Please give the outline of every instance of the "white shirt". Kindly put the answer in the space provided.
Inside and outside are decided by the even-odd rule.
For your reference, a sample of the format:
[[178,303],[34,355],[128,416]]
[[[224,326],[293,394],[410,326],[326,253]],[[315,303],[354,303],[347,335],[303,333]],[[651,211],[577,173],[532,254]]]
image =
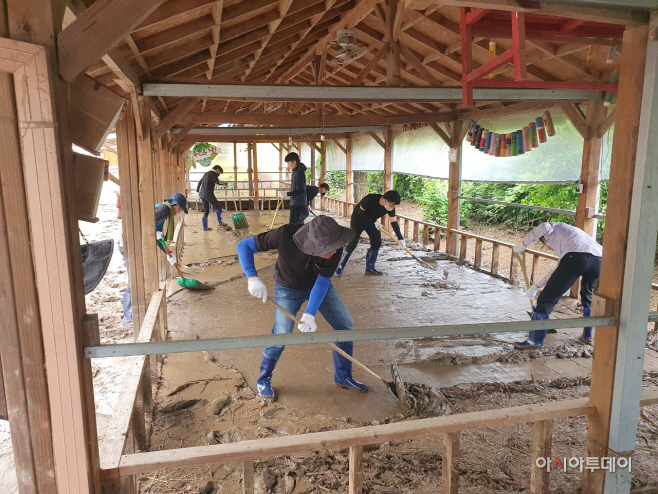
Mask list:
[[[529,246],[543,236],[545,241],[546,245],[552,249],[561,260],[564,255],[570,253],[588,253],[601,258],[602,252],[602,247],[591,237],[579,228],[559,222],[554,223],[546,222],[541,224],[533,230],[523,242],[524,246]],[[544,287],[554,270],[536,284],[537,287]]]

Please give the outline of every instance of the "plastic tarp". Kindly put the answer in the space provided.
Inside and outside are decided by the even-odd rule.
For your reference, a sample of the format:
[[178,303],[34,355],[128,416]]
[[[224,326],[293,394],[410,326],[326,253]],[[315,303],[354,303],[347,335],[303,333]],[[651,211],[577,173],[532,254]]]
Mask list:
[[[327,140],[326,147],[327,158],[326,161],[326,168],[328,172],[339,171],[346,171],[346,154],[337,146],[335,142],[331,140]],[[346,144],[346,139],[338,139],[338,140],[344,148]]]
[[312,165],[311,159],[311,145],[307,143],[300,143],[301,150],[300,155],[301,162],[310,170]]
[[393,158],[392,171],[396,173],[418,175],[433,178],[447,179],[449,171],[448,147],[430,126],[398,134],[395,139],[393,147]]
[[[353,171],[383,171],[384,167],[384,149],[370,135],[361,135],[363,136],[354,137],[352,141],[352,167]],[[383,141],[384,139],[380,132],[378,135]]]

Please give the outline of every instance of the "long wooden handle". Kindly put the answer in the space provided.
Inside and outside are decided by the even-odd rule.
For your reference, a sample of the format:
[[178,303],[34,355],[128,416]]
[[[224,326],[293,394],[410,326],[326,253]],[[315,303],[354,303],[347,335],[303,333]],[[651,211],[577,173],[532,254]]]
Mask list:
[[[332,349],[340,354],[346,358],[366,372],[372,376],[382,381],[388,385],[387,381],[360,362],[345,352],[333,343],[327,343]],[[293,321],[299,324],[303,324],[301,320],[298,319],[291,313],[277,303],[270,297],[268,297],[268,301],[274,305],[278,309]]]
[[[519,254],[515,252],[514,255],[519,263],[523,274],[526,288],[527,291],[530,287],[529,276],[528,278],[525,262],[525,254],[522,258],[520,254]],[[530,306],[534,308],[534,299],[530,299]]]
[[386,234],[388,236],[398,244],[403,247],[404,250],[415,259],[420,261],[409,249],[402,245],[402,244],[397,238],[392,235],[386,230],[380,226],[379,230]]
[[272,230],[278,213],[279,208],[282,203],[282,199],[279,197],[278,196],[277,204],[275,212],[275,214],[273,217],[269,230]]
[[[181,271],[179,267],[177,262],[175,263],[174,264],[174,268],[175,267],[178,273],[179,277],[183,278],[184,279],[185,277]],[[164,242],[161,243],[161,244],[169,258],[172,254],[171,252],[168,248]]]

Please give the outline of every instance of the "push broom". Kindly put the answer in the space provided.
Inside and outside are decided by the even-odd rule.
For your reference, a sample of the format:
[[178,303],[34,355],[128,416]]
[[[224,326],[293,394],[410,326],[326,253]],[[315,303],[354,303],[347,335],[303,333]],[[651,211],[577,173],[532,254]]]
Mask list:
[[237,213],[238,207],[237,209],[237,204],[233,187],[231,187],[232,195],[236,214],[233,214],[232,218],[235,229],[240,229],[249,227],[248,223],[243,213]]
[[[345,352],[333,343],[327,343],[331,348],[373,377],[382,382],[386,387],[402,404],[405,411],[407,406],[407,398],[405,386],[398,369],[397,363],[394,359],[391,365],[391,370],[394,381],[392,382],[387,381],[363,364]],[[280,305],[275,302],[272,298],[268,297],[268,301],[294,322],[298,324],[302,324],[301,320],[298,320],[295,316]]]
[[[174,265],[179,275],[177,282],[180,286],[190,290],[210,290],[214,288],[194,279],[185,277],[181,271],[179,267],[177,261]],[[163,240],[158,240],[158,241],[166,253],[169,258],[172,254]]]

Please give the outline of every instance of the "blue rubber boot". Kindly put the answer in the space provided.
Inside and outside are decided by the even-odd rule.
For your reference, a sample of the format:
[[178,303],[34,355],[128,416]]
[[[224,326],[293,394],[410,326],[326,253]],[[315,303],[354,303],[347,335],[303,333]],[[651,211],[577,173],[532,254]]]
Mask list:
[[271,384],[272,374],[277,362],[277,359],[272,359],[263,355],[262,358],[260,368],[260,375],[257,381],[257,390],[259,396],[266,398],[274,399],[275,397]]
[[[341,387],[365,393],[368,389],[368,386],[355,380],[352,376],[352,362],[335,351],[333,353],[333,360],[335,368],[334,379],[334,384]],[[351,356],[353,355],[353,342],[340,342],[335,344],[346,353]]]
[[208,218],[206,217],[202,217],[202,222],[203,230],[206,231],[210,230],[210,228],[208,226]]
[[344,250],[338,267],[335,273],[338,277],[342,276],[345,267],[352,253]]
[[215,209],[215,213],[218,223],[220,226],[224,224],[222,218],[221,208],[220,210]]
[[375,268],[375,264],[378,256],[378,250],[367,249],[366,258],[366,275],[383,275],[384,273],[379,271]]
[[[593,339],[593,327],[584,327],[583,332],[580,338],[580,341],[587,345],[592,345]],[[591,308],[583,308],[583,318],[589,318],[591,314]]]
[[[514,342],[514,348],[522,350],[533,350],[538,349],[542,347],[547,334],[547,330],[534,330],[529,332],[529,335],[527,340],[523,342]],[[543,313],[533,312],[531,319],[534,320],[549,320],[549,315]]]

